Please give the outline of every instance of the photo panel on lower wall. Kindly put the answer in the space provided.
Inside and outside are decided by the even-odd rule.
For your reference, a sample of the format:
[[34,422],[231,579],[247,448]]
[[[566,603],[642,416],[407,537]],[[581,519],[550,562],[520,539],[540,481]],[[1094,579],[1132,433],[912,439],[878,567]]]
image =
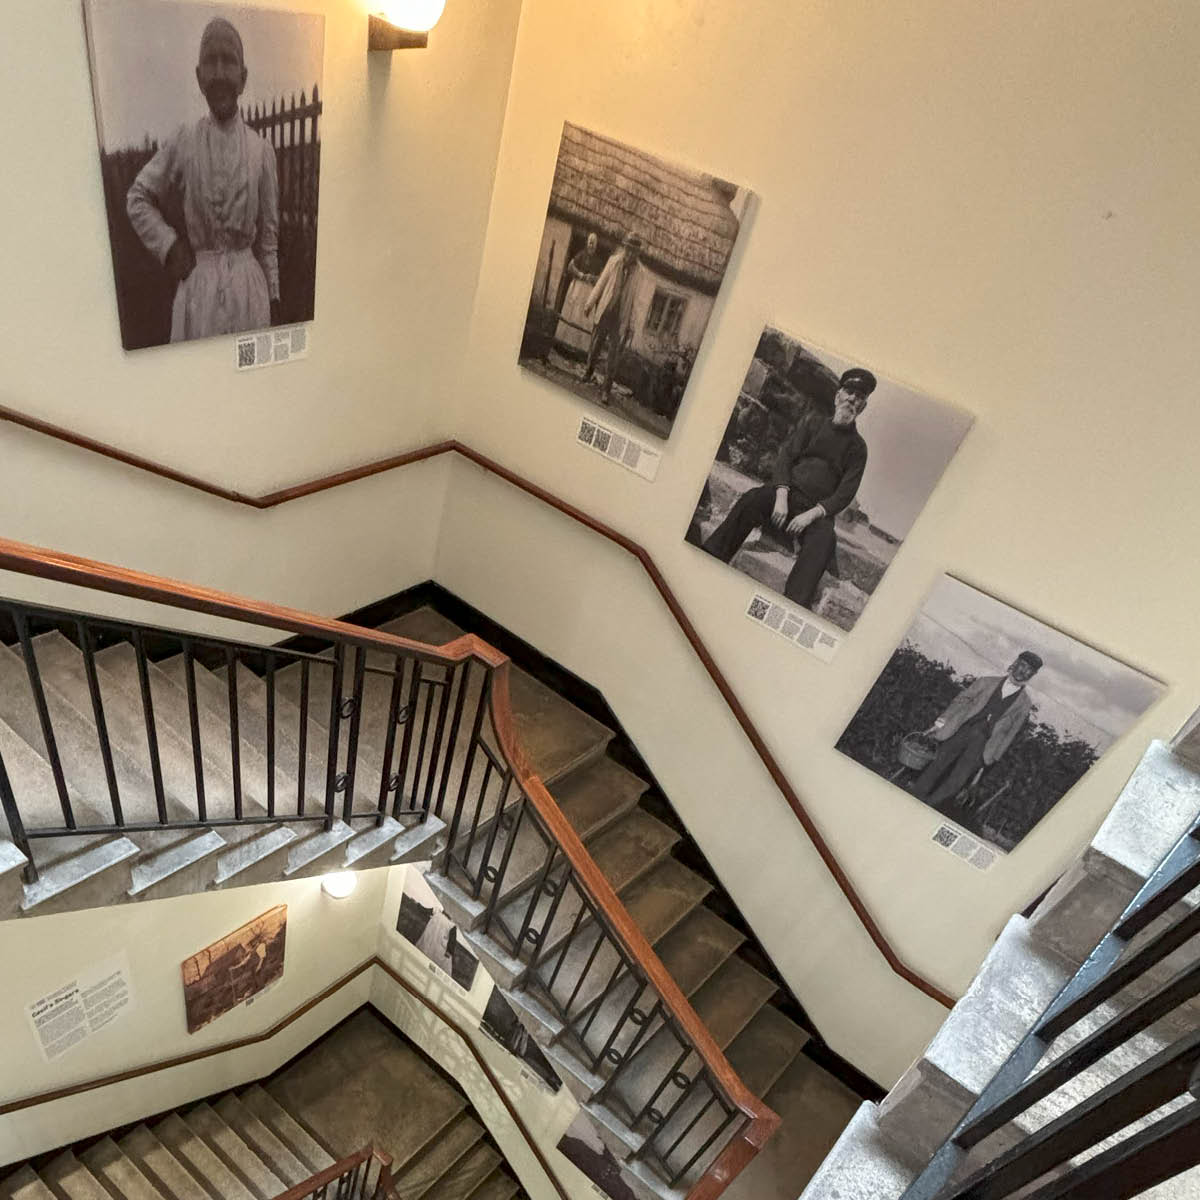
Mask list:
[[397,932],[415,947],[436,967],[464,990],[470,991],[480,963],[470,950],[454,922],[446,915],[442,904],[420,871],[411,866],[407,871],[396,926]]
[[636,1194],[623,1176],[620,1163],[602,1139],[594,1122],[585,1112],[580,1111],[557,1144],[558,1151],[582,1172],[601,1192],[612,1200],[637,1200]]
[[528,370],[662,438],[670,436],[752,195],[720,178],[676,164],[568,122],[563,130],[518,360]]
[[498,986],[493,985],[481,1020],[481,1030],[511,1054],[520,1059],[540,1080],[549,1090],[556,1093],[562,1086],[562,1080],[532,1035],[521,1022],[515,1010],[506,999]]
[[769,326],[760,339],[688,529],[685,540],[847,632],[855,624],[974,421],[972,415],[887,378],[860,362],[815,348]]
[[838,750],[1000,851],[1010,852],[1165,691],[1165,684],[947,574],[939,580],[838,741]]

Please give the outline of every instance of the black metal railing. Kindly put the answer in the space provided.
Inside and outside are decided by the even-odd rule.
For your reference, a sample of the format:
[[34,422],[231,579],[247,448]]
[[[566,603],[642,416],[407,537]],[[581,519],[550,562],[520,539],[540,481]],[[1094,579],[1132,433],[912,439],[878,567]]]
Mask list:
[[[39,877],[33,844],[50,839],[207,828],[290,825],[332,829],[339,820],[353,827],[382,825],[387,817],[412,824],[444,810],[452,751],[468,691],[454,686],[472,667],[340,640],[312,650],[263,646],[127,621],[0,600],[0,639],[13,645],[5,687],[24,691],[8,714],[24,709],[29,724],[18,731],[44,758],[56,808],[31,811],[28,797],[17,798],[8,769],[0,761],[0,802],[11,839],[27,858],[26,882]],[[367,705],[374,692],[384,694],[384,704]],[[451,691],[460,695],[449,722]],[[262,749],[249,762],[246,747]],[[134,712],[139,729],[129,729]]]
[[392,1157],[372,1147],[368,1147],[328,1168],[320,1174],[280,1195],[277,1200],[398,1200],[398,1195],[394,1188]]
[[[1200,909],[1182,902],[1200,883],[1200,827],[1198,823],[1180,840],[1138,892],[1125,912],[1013,1051],[946,1142],[904,1194],[902,1200],[998,1200],[1018,1196],[1032,1200],[1125,1200],[1200,1165],[1200,1032],[1193,1019],[1158,1028],[1155,1037],[1113,1079],[1111,1069],[1092,1083],[1084,1074],[1200,994],[1200,962],[1180,954],[1200,932]],[[1060,1100],[1057,1114],[1030,1131],[1017,1124],[1039,1103],[1070,1086],[1084,1098]],[[996,1134],[1002,1145],[989,1150],[988,1140]]]
[[343,822],[353,828],[442,818],[448,846],[437,866],[487,906],[484,930],[518,965],[518,986],[560,1026],[560,1038],[598,1079],[598,1096],[630,1129],[632,1156],[697,1200],[718,1196],[773,1132],[779,1119],[745,1089],[523,756],[514,732],[505,658],[469,636],[440,649],[285,610],[273,610],[143,577],[125,593],[179,603],[300,635],[299,640],[265,645],[0,599],[0,713],[45,760],[41,787],[16,786],[0,754],[0,804],[11,839],[27,859],[26,882],[38,879],[39,848],[56,839],[129,835],[147,855],[161,846],[161,831],[292,826],[316,837]]

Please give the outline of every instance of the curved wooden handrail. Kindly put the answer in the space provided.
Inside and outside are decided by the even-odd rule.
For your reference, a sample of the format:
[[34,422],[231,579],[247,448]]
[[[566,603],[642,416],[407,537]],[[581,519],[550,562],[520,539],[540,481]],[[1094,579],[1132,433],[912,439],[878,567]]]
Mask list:
[[[636,961],[731,1102],[749,1119],[731,1146],[743,1141],[748,1152],[733,1174],[761,1149],[780,1126],[781,1118],[747,1088],[727,1060],[722,1051],[586,849],[575,830],[531,766],[516,735],[514,715],[509,692],[509,662],[494,669],[489,700],[493,726],[500,748],[518,783],[539,814],[574,873]],[[725,1159],[724,1154],[690,1193],[688,1200],[720,1194],[724,1187],[709,1191],[710,1177]],[[727,1182],[731,1174],[720,1180]]]
[[6,1115],[129,1081],[270,1041],[325,1000],[330,998],[371,968],[378,968],[409,995],[416,1000],[458,1036],[504,1105],[515,1125],[562,1200],[569,1200],[569,1194],[557,1177],[518,1111],[509,1099],[505,1088],[481,1054],[467,1031],[425,995],[411,985],[394,969],[377,955],[373,955],[304,1003],[260,1033],[135,1068],[0,1104],[0,1116]]
[[948,1009],[954,1006],[955,999],[906,963],[899,957],[759,732],[648,551],[637,542],[538,485],[457,440],[442,441],[257,497],[245,496],[1,405],[0,419],[220,498],[263,510],[394,469],[454,452],[625,550],[641,564],[787,804],[792,809],[820,857],[867,934],[894,973]]
[[310,1200],[322,1189],[336,1183],[362,1165],[373,1160],[380,1165],[380,1183],[370,1196],[363,1192],[364,1200],[394,1200],[392,1169],[393,1157],[369,1145],[352,1155],[346,1157],[278,1196],[273,1200]]

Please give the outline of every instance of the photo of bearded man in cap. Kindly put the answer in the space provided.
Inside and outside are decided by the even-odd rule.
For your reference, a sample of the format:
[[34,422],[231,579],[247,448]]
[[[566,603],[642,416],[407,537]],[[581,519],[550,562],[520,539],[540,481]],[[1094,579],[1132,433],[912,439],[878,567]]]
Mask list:
[[807,413],[779,449],[772,483],[746,491],[701,548],[723,562],[730,562],[752,531],[768,523],[796,539],[796,560],[783,589],[787,599],[811,609],[822,577],[833,556],[837,541],[834,518],[854,501],[866,468],[869,450],[855,425],[878,381],[866,368],[852,367],[841,374],[831,416],[815,410]]
[[998,762],[1009,749],[1034,710],[1025,686],[1043,666],[1041,655],[1025,649],[1011,663],[1005,676],[980,676],[961,691],[934,722],[927,732],[940,745],[936,755],[911,785],[913,793],[934,808],[942,809],[968,786],[977,781],[982,771]]

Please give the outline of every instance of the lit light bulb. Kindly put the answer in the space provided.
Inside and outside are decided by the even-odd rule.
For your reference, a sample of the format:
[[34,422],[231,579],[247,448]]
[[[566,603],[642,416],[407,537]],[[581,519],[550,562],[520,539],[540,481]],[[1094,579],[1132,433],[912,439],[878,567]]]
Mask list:
[[432,30],[442,16],[446,0],[389,0],[383,6],[381,15],[386,21],[400,29],[411,32],[422,33]]
[[356,872],[350,871],[344,871],[324,876],[322,880],[322,890],[331,897],[337,899],[343,899],[349,897],[356,889],[358,881]]

